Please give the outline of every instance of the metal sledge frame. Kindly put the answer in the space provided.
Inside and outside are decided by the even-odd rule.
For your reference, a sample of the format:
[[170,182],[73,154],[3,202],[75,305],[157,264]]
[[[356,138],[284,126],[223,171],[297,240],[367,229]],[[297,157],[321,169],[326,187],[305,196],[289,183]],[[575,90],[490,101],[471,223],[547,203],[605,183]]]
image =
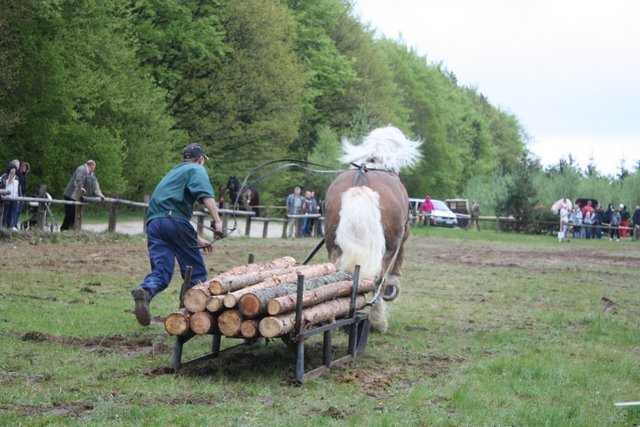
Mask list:
[[[359,275],[359,266],[356,266],[350,301],[350,308],[348,317],[326,324],[303,329],[302,318],[302,297],[304,290],[304,275],[298,275],[295,326],[293,334],[282,336],[283,341],[288,341],[296,344],[296,355],[295,378],[296,382],[301,383],[317,378],[327,369],[349,363],[365,352],[369,331],[369,324],[368,313],[356,312],[355,305]],[[175,374],[182,368],[218,357],[224,352],[242,347],[251,348],[258,344],[260,338],[244,339],[243,343],[220,349],[222,335],[213,333],[212,352],[202,356],[182,363],[182,352],[184,344],[197,334],[190,332],[186,335],[176,337],[171,364]],[[309,337],[323,333],[323,365],[309,371],[305,373],[305,342]],[[340,328],[346,328],[349,334],[347,354],[333,361],[332,348],[332,332]],[[191,279],[191,267],[187,267],[180,294],[180,307],[183,307],[182,301]],[[253,255],[249,255],[249,263],[253,263]]]

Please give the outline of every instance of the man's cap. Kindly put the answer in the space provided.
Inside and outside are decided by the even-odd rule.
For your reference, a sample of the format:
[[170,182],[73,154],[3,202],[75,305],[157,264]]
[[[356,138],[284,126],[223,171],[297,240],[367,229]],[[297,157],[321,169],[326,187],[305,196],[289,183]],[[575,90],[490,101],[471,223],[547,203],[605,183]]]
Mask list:
[[183,159],[196,159],[202,155],[207,161],[208,159],[203,148],[199,144],[195,143],[189,143],[183,150]]

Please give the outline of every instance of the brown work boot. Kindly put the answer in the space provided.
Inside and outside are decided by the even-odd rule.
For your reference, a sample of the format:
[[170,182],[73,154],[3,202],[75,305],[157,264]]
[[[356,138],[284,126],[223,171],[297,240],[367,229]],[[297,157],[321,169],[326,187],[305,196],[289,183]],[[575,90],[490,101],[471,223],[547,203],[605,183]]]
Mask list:
[[133,295],[135,302],[135,310],[134,310],[136,318],[139,323],[144,326],[148,326],[150,324],[151,316],[149,307],[149,303],[146,292],[142,288],[138,288],[133,291]]

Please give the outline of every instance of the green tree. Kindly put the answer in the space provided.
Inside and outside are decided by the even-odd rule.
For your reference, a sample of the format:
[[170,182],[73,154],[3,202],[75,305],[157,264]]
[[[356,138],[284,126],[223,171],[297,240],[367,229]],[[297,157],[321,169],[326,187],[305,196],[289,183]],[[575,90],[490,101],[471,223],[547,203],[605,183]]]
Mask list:
[[225,42],[230,49],[221,62],[213,71],[210,90],[202,106],[206,120],[200,120],[191,131],[192,135],[204,141],[211,151],[217,164],[219,180],[225,174],[241,175],[264,161],[286,157],[293,142],[297,138],[302,110],[302,99],[304,75],[293,48],[295,32],[295,22],[286,7],[274,0],[230,0],[225,3],[220,12],[223,25],[226,31]]

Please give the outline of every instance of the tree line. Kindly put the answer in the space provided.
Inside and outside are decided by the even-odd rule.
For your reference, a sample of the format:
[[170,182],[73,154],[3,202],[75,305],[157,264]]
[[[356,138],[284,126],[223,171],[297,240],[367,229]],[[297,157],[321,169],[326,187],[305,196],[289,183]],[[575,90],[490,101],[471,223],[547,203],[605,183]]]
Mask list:
[[[163,174],[180,159],[180,149],[189,142],[200,142],[212,159],[206,164],[215,187],[226,184],[229,174],[241,177],[265,161],[282,158],[294,158],[336,167],[341,137],[356,141],[375,127],[391,124],[423,142],[423,162],[403,176],[410,194],[445,198],[470,193],[499,183],[505,187],[532,161],[525,144],[527,137],[516,116],[490,104],[477,89],[458,85],[455,74],[442,63],[433,63],[398,41],[376,37],[373,30],[358,20],[349,0],[21,0],[0,0],[0,160],[23,159],[32,163],[31,183],[46,183],[51,194],[60,195],[74,168],[90,158],[96,160],[102,189],[135,199],[151,192]],[[262,203],[279,204],[295,185],[316,188],[320,196],[333,176],[290,169],[261,181]]]

